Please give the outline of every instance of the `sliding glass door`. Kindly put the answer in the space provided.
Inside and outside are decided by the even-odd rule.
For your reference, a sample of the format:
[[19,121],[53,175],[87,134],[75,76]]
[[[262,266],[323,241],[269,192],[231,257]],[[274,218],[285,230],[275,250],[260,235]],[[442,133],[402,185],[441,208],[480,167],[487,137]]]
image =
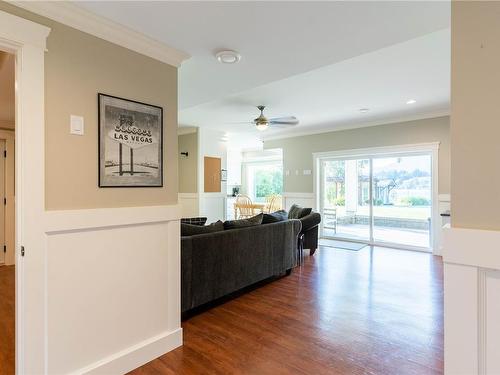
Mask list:
[[432,197],[431,178],[431,155],[417,155],[412,156],[373,158],[373,242],[382,242],[395,243],[407,246],[413,246],[426,248],[430,247],[430,230]]
[[363,157],[340,157],[319,159],[319,202],[323,219],[321,230],[321,237],[363,242],[373,244],[385,244],[404,248],[427,249],[431,248],[432,188],[432,158],[430,152],[400,153],[395,154],[373,155],[363,155]]
[[322,196],[323,218],[323,235],[326,237],[340,237],[357,240],[370,240],[369,207],[369,197],[370,187],[369,183],[370,159],[343,159],[341,160],[328,160],[322,161],[322,178],[323,192]]

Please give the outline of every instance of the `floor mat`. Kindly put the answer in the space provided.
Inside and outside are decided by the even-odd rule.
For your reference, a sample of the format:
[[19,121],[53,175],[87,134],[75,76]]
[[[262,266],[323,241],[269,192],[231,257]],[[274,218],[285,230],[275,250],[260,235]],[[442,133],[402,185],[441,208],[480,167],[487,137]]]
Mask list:
[[332,247],[337,248],[354,251],[358,251],[367,246],[366,244],[359,243],[353,242],[343,241],[328,239],[320,239],[319,244],[322,246]]

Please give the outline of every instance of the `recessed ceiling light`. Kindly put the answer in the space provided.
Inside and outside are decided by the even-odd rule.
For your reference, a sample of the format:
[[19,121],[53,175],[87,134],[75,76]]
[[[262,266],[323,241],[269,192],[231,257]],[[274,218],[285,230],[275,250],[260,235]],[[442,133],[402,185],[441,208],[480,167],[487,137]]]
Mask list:
[[407,101],[406,104],[410,105],[411,104],[415,104],[416,102],[416,100],[415,99],[411,99]]
[[241,55],[235,51],[229,50],[224,50],[219,52],[215,54],[215,56],[220,63],[229,64],[233,64],[238,63],[241,59]]
[[358,110],[362,113],[367,113],[369,110],[369,108],[362,108]]

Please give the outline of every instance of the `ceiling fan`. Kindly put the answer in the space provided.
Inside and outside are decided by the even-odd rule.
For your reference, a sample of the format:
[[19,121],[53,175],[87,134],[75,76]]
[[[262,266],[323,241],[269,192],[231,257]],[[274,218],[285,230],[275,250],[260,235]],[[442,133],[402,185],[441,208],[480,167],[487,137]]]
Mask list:
[[293,126],[298,125],[299,121],[296,117],[292,116],[277,118],[273,118],[267,119],[263,113],[266,106],[260,105],[256,107],[260,110],[260,115],[250,123],[253,123],[259,131],[267,130],[269,126],[273,127],[286,126]]

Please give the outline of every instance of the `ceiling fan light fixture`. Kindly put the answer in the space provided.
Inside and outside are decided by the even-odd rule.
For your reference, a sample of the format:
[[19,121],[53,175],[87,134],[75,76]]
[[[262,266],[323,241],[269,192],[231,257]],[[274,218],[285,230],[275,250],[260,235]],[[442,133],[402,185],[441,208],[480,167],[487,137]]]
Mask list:
[[231,50],[225,50],[217,52],[215,56],[220,63],[227,64],[233,64],[237,63],[241,60],[241,56],[238,52]]
[[268,129],[269,125],[267,122],[261,122],[263,123],[258,123],[257,122],[256,127],[259,131],[263,131]]

